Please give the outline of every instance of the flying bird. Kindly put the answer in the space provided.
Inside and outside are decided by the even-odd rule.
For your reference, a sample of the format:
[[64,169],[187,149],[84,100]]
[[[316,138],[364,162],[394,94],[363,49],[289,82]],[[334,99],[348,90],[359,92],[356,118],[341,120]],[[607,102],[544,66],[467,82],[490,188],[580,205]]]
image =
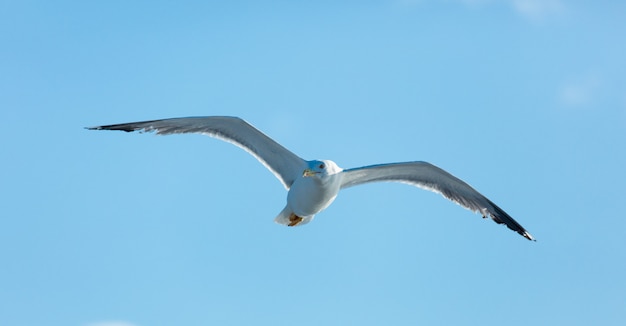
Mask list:
[[470,210],[481,213],[484,218],[489,217],[499,224],[504,224],[509,228],[529,240],[535,240],[533,236],[503,210],[466,183],[440,168],[429,163],[421,161],[381,164],[348,169],[342,169],[332,160],[304,160],[275,141],[241,118],[221,116],[175,118],[88,127],[89,130],[119,130],[127,132],[155,132],[159,135],[190,133],[197,133],[206,135],[232,143],[246,150],[267,167],[281,182],[288,191],[286,206],[275,219],[277,223],[292,227],[309,223],[319,213],[328,207],[335,199],[341,189],[372,182],[387,181],[405,183],[438,193],[450,200]]

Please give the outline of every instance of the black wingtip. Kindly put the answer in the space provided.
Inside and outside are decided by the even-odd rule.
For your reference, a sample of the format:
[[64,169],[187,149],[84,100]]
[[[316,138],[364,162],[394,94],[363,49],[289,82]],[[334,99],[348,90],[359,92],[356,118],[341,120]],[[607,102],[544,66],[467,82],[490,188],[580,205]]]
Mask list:
[[144,128],[138,128],[130,126],[130,124],[117,124],[115,125],[109,125],[99,126],[89,127],[85,127],[85,129],[90,130],[117,130],[127,132],[133,132]]
[[521,232],[519,233],[527,239],[531,241],[536,242],[536,240],[531,234],[526,231]]
[[489,201],[490,204],[494,210],[494,211],[489,214],[494,222],[500,224],[504,224],[510,229],[514,231],[530,241],[536,241],[536,239],[523,227],[509,215],[503,210],[492,202]]

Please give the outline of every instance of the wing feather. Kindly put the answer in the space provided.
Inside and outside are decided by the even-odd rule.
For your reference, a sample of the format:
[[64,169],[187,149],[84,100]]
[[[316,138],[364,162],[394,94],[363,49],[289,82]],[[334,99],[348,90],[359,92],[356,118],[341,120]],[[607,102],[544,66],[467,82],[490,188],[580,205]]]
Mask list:
[[120,130],[128,132],[140,131],[145,132],[155,132],[159,135],[190,133],[199,133],[223,140],[239,146],[251,154],[263,164],[282,182],[287,190],[306,167],[305,161],[242,119],[236,117],[218,116],[196,117],[176,118],[117,124],[92,127],[86,128],[92,130]]
[[466,183],[440,168],[426,162],[408,162],[404,163],[397,163],[374,165],[344,170],[342,180],[341,189],[361,184],[372,182],[389,181],[406,183],[441,194],[446,198],[470,210],[479,212],[485,217],[490,216],[497,224],[504,224],[509,228],[530,240],[535,240],[522,226],[503,210]]

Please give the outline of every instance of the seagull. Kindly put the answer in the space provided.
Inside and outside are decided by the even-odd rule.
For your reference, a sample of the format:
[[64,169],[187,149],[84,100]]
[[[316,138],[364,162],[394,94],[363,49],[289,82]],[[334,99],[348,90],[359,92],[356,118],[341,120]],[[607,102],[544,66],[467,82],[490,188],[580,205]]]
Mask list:
[[365,183],[386,181],[405,183],[437,193],[467,209],[482,214],[483,218],[491,217],[494,222],[505,225],[529,240],[535,241],[533,236],[501,208],[463,181],[435,165],[421,161],[381,164],[345,169],[340,168],[336,163],[330,160],[304,160],[269,137],[241,118],[224,116],[174,118],[88,127],[89,130],[119,130],[127,132],[154,132],[158,135],[164,135],[190,133],[199,133],[229,142],[242,148],[252,155],[274,174],[288,191],[286,206],[273,221],[291,227],[307,224],[319,213],[328,207],[336,198],[340,190]]

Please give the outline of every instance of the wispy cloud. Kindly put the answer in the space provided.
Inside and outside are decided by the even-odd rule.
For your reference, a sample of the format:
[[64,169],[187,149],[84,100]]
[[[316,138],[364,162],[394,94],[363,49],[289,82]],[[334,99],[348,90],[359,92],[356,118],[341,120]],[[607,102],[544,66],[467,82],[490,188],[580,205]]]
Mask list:
[[583,77],[569,80],[563,83],[559,90],[558,97],[560,103],[567,107],[574,108],[584,107],[592,104],[601,85],[600,77],[593,75]]
[[[503,4],[509,6],[518,14],[532,21],[537,21],[545,19],[552,16],[559,15],[565,12],[566,7],[562,0],[446,0],[447,3],[457,3],[468,6],[476,7]],[[395,0],[395,3],[405,6],[413,6],[423,4],[429,2],[435,2],[435,0]]]
[[561,0],[511,0],[511,3],[514,9],[520,14],[530,19],[535,20],[543,19],[549,16],[556,15],[563,13],[565,9],[565,7]]
[[101,321],[99,322],[89,323],[84,326],[136,326],[138,325],[129,322],[123,321]]

